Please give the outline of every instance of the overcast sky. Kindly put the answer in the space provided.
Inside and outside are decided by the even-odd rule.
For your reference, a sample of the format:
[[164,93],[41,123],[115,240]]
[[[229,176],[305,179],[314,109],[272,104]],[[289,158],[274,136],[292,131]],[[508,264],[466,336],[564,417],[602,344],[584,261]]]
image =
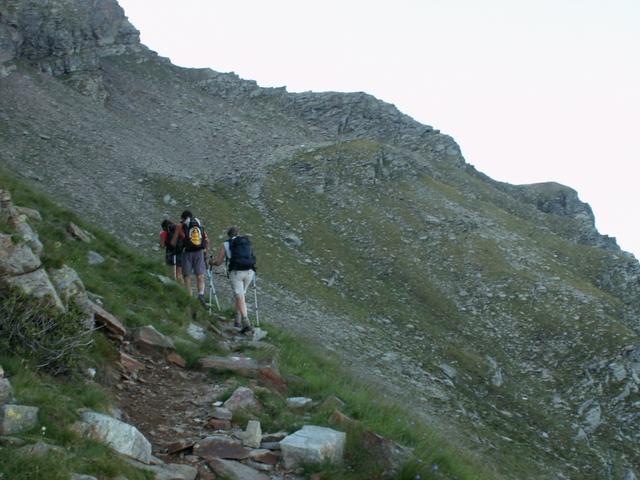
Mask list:
[[577,190],[581,199],[593,207],[599,232],[616,237],[622,248],[640,257],[639,199],[640,101],[640,0],[323,0],[253,0],[233,1],[203,0],[118,0],[132,23],[140,30],[143,43],[180,66],[211,68],[223,72],[232,71],[263,86],[286,86],[289,91],[364,91],[395,105],[405,113],[454,137],[468,162],[495,179],[511,183],[560,182]]

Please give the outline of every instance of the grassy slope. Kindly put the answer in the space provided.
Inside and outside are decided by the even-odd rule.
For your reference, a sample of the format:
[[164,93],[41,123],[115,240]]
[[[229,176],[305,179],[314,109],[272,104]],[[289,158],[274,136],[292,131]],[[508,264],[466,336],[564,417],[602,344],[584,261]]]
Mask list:
[[[260,256],[261,275],[297,294],[319,300],[327,309],[373,328],[372,316],[389,318],[405,336],[405,348],[417,362],[433,373],[444,360],[464,373],[457,386],[481,420],[474,428],[478,435],[495,440],[501,464],[523,478],[533,475],[531,468],[516,458],[529,456],[531,445],[538,445],[542,462],[562,468],[562,456],[583,465],[598,461],[587,448],[578,445],[568,450],[575,432],[566,410],[550,409],[553,392],[570,392],[578,380],[575,374],[594,358],[607,357],[638,338],[621,319],[622,301],[598,286],[602,274],[621,259],[615,253],[573,243],[552,232],[571,232],[573,220],[539,213],[462,170],[442,168],[439,181],[422,172],[407,175],[393,169],[393,161],[384,156],[385,146],[368,141],[356,141],[305,152],[271,169],[260,198],[248,198],[243,189],[217,185],[214,192],[200,187],[186,193],[184,187],[159,178],[157,185],[158,198],[169,191],[182,204],[197,205],[204,218],[213,219],[216,226],[238,224],[250,230]],[[488,356],[495,360],[510,380],[499,389],[490,385]],[[304,242],[297,250],[286,246],[280,239],[287,231],[296,232]],[[546,368],[554,372],[551,383],[528,372]],[[594,440],[606,444],[614,433],[601,429]],[[413,341],[409,323],[430,342]],[[340,275],[332,288],[326,281],[336,269]],[[386,177],[370,181],[384,169],[391,171]],[[540,441],[540,432],[550,432],[548,440]],[[383,329],[377,333],[382,341],[388,335]],[[510,437],[507,448],[503,437]]]
[[[12,190],[15,204],[39,209],[45,219],[35,225],[45,246],[44,262],[47,266],[57,267],[64,263],[76,268],[90,291],[102,297],[106,308],[116,314],[130,327],[151,323],[164,333],[185,341],[178,343],[179,352],[192,361],[201,355],[212,352],[212,341],[206,341],[196,347],[184,331],[192,304],[185,294],[176,288],[163,286],[151,273],[165,273],[159,259],[147,259],[127,249],[116,239],[93,227],[7,175],[2,175],[0,187]],[[71,472],[81,472],[107,478],[124,475],[131,480],[148,478],[148,474],[135,471],[125,463],[115,459],[107,448],[81,439],[70,433],[68,427],[77,418],[75,411],[82,407],[106,411],[111,403],[108,392],[97,384],[89,383],[78,375],[65,378],[55,378],[34,371],[29,362],[4,352],[0,360],[11,379],[19,403],[39,406],[41,425],[46,427],[45,440],[65,447],[64,454],[35,461],[16,454],[12,447],[0,448],[0,471],[14,480],[29,479],[67,479]],[[469,455],[441,438],[425,425],[419,424],[397,405],[387,404],[377,399],[371,388],[355,380],[340,367],[337,360],[328,358],[296,339],[270,328],[272,334],[281,350],[281,368],[285,374],[294,374],[306,379],[301,385],[292,387],[292,394],[306,394],[318,399],[333,394],[347,401],[347,413],[362,421],[363,428],[369,428],[416,448],[418,462],[407,467],[401,478],[413,478],[420,472],[423,478],[437,478],[430,473],[433,462],[440,466],[438,478],[483,479],[497,477]],[[350,442],[348,454],[349,463],[345,469],[326,471],[323,478],[365,479],[374,478],[376,467],[361,451],[357,442]],[[115,348],[98,333],[94,344],[85,361],[85,366],[97,366],[99,379],[105,376],[104,365],[115,357]],[[237,219],[234,200],[217,193],[214,202],[217,219]],[[69,239],[64,229],[70,220],[96,235],[96,240],[89,245]],[[266,270],[289,253],[286,248],[261,257]],[[89,266],[85,256],[90,249],[98,252],[108,260],[100,266]],[[257,212],[249,212],[247,217],[240,218],[244,224],[260,225]],[[285,426],[301,424],[303,418],[291,419],[284,415],[279,420]],[[41,429],[20,436],[31,442],[42,437]],[[313,421],[327,423],[327,411],[316,412]],[[256,237],[256,249],[267,247]]]

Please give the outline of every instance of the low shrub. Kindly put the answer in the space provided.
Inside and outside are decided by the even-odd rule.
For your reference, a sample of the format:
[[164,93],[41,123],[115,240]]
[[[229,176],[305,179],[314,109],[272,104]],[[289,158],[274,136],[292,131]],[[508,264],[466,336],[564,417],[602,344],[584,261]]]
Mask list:
[[61,312],[50,305],[44,300],[39,300],[28,297],[14,289],[4,289],[0,294],[0,354],[15,355],[32,360],[36,366],[54,374],[64,373],[75,367],[92,343],[92,329],[86,327],[82,313],[73,303],[66,312]]

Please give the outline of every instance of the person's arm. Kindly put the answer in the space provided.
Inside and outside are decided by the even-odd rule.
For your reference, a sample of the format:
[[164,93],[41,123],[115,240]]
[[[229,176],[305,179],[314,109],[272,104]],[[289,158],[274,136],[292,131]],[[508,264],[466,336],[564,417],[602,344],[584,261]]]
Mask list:
[[163,231],[160,232],[160,248],[165,248],[168,244],[168,232],[163,230]]
[[226,254],[224,246],[224,242],[220,247],[220,248],[216,257],[210,263],[214,266],[218,266],[222,264],[224,262]]
[[181,235],[182,229],[182,224],[178,224],[175,229],[173,236],[171,239],[170,243],[172,247],[175,247],[177,244],[180,233]]

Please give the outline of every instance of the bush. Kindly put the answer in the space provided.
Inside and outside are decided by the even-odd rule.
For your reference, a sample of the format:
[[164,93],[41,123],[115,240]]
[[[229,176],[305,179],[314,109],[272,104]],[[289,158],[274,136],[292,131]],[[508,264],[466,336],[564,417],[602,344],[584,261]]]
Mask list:
[[48,305],[46,301],[31,298],[11,289],[0,291],[0,354],[15,355],[33,360],[36,366],[55,374],[65,373],[77,364],[92,342],[92,329],[86,327],[83,314],[74,304],[70,305],[67,312],[63,313]]

